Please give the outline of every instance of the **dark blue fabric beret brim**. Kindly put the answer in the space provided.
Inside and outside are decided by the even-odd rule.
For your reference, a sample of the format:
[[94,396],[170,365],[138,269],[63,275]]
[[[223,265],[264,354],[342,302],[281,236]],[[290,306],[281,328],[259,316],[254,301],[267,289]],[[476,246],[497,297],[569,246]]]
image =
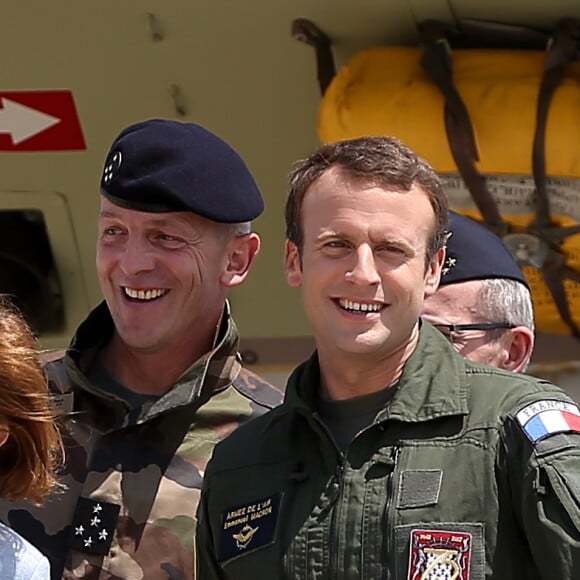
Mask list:
[[214,221],[224,223],[240,223],[253,220],[264,211],[264,203],[255,181],[245,163],[236,151],[224,141],[199,125],[161,119],[152,119],[131,126],[122,131],[112,145],[106,160],[101,183],[101,193],[115,204],[126,208],[150,212],[190,211]]
[[529,284],[525,276],[508,248],[500,238],[476,221],[450,210],[449,215],[449,227],[451,234],[447,242],[447,253],[440,284],[444,285],[472,280],[497,278],[510,279],[520,282],[529,289]]

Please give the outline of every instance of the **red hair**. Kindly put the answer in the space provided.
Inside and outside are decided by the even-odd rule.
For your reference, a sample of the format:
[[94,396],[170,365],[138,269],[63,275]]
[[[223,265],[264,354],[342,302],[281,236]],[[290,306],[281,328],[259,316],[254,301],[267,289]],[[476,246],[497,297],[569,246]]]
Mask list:
[[26,499],[38,504],[56,486],[55,466],[62,453],[62,440],[51,407],[46,378],[40,364],[35,338],[22,316],[6,299],[0,297],[0,426],[8,431],[8,439],[0,449],[0,497],[12,499]]

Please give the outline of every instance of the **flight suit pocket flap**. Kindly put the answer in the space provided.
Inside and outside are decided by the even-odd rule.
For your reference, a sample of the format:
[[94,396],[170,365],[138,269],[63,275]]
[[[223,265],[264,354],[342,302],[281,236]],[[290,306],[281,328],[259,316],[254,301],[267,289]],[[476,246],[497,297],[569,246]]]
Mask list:
[[556,495],[560,505],[564,508],[578,531],[580,531],[580,458],[578,454],[570,454],[565,457],[561,457],[556,460],[542,466],[548,477],[550,484]]

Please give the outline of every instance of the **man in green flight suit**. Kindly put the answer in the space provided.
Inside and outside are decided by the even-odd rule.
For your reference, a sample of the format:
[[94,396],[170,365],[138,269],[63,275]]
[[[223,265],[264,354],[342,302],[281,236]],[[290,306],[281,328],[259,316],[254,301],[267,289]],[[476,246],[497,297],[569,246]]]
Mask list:
[[445,256],[448,203],[440,181],[428,163],[395,139],[375,137],[324,145],[293,169],[286,209],[287,238],[285,264],[288,284],[301,289],[305,310],[313,329],[317,351],[291,374],[283,405],[237,431],[216,447],[204,483],[197,534],[200,577],[204,580],[286,579],[305,580],[345,579],[472,580],[570,579],[580,577],[580,410],[562,390],[546,382],[463,359],[441,333],[420,319],[424,299],[437,289]]
[[155,118],[127,127],[115,138],[105,162],[101,180],[101,204],[98,219],[97,270],[104,299],[80,325],[67,353],[56,353],[46,367],[55,404],[60,410],[65,442],[65,462],[59,478],[64,487],[40,507],[20,502],[0,502],[0,516],[49,557],[54,578],[162,579],[192,579],[195,568],[195,515],[205,468],[215,444],[240,425],[280,403],[282,393],[242,366],[238,348],[239,337],[227,300],[228,290],[245,281],[261,243],[249,223],[263,211],[263,199],[243,159],[224,141],[199,125]]

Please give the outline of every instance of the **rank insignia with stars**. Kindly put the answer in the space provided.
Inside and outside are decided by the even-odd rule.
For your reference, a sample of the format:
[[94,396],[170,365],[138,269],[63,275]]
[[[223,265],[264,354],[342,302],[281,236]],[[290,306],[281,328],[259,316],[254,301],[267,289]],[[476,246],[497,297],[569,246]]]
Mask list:
[[445,276],[452,268],[456,266],[457,260],[456,258],[448,255],[445,260],[442,270],[442,276]]
[[109,155],[105,163],[102,180],[104,184],[109,184],[117,173],[121,165],[122,159],[122,155],[120,151],[115,151]]
[[89,553],[103,555],[108,553],[119,516],[120,508],[117,504],[80,497],[77,504],[69,538],[69,546],[74,549]]

